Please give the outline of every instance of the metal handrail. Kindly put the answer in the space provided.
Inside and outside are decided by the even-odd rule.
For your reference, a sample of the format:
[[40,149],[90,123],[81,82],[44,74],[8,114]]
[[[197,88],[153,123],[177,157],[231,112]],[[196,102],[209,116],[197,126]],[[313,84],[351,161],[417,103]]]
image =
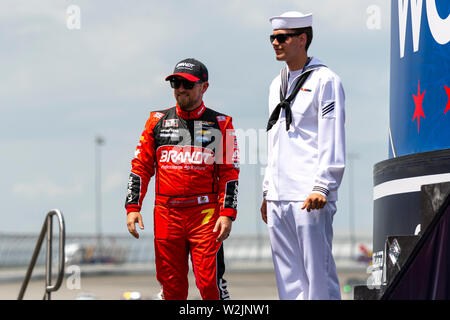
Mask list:
[[[45,220],[29,265],[25,278],[19,293],[18,300],[22,300],[31,277],[32,272],[38,258],[42,243],[47,233],[46,267],[46,285],[45,289],[44,300],[51,300],[51,292],[56,291],[60,288],[64,276],[65,254],[65,225],[63,216],[59,209],[55,209],[48,212]],[[57,216],[59,223],[59,266],[57,279],[55,284],[51,286],[51,280],[52,248],[53,226],[53,215]]]

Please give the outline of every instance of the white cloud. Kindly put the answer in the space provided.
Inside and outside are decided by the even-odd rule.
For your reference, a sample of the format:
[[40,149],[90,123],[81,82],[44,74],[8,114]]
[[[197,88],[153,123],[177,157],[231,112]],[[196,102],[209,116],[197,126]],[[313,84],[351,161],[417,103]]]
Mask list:
[[124,190],[125,193],[125,187],[127,183],[127,180],[128,176],[127,172],[123,172],[115,171],[117,172],[108,173],[104,180],[103,181],[102,185],[102,189],[106,192],[114,191],[115,189],[120,188]]
[[[0,17],[4,17],[3,23],[6,27],[1,37],[8,40],[8,50],[0,52],[0,68],[2,72],[0,79],[0,108],[30,106],[36,105],[34,101],[54,100],[64,96],[70,100],[94,96],[108,99],[113,91],[116,96],[125,98],[148,97],[151,92],[158,92],[158,87],[153,85],[153,77],[166,73],[172,66],[164,62],[166,57],[162,52],[174,41],[169,35],[176,33],[177,24],[167,24],[167,14],[163,11],[151,12],[147,15],[142,12],[152,7],[146,3],[135,7],[127,13],[117,10],[105,15],[105,3],[96,3],[84,2],[80,4],[82,24],[80,30],[69,30],[66,26],[66,8],[69,4],[44,1],[27,6],[23,1],[9,1],[6,5],[2,2],[0,6]],[[62,107],[69,105],[58,103]]]
[[34,200],[39,198],[72,197],[80,195],[83,191],[83,186],[80,182],[72,185],[61,185],[47,177],[44,177],[37,180],[29,182],[21,182],[14,184],[11,191],[15,194],[30,200]]
[[[111,152],[103,160],[107,169],[102,175],[105,208],[123,210],[122,199],[125,195],[130,159],[149,112],[173,102],[172,94],[164,78],[178,60],[191,55],[205,62],[210,70],[211,84],[205,102],[215,109],[233,116],[235,128],[263,128],[266,122],[268,85],[282,65],[275,60],[267,38],[271,31],[269,17],[291,10],[314,13],[316,30],[311,53],[325,62],[342,77],[348,100],[349,149],[373,151],[375,142],[380,150],[387,140],[386,133],[380,130],[388,104],[386,75],[388,68],[388,26],[382,24],[382,32],[368,30],[366,26],[366,10],[369,5],[380,5],[383,21],[389,21],[389,4],[384,0],[237,0],[221,1],[195,0],[180,8],[178,1],[107,1],[1,0],[0,5],[1,40],[8,45],[0,53],[0,107],[2,111],[0,140],[14,141],[2,146],[2,154],[9,155],[2,158],[2,167],[21,171],[21,175],[5,172],[3,181],[18,181],[13,185],[0,186],[4,195],[11,191],[23,199],[23,213],[42,201],[64,198],[64,208],[69,212],[87,211],[95,199],[89,194],[94,192],[92,141],[90,135],[99,132],[109,141],[104,152]],[[260,189],[242,171],[243,183],[249,186],[242,194],[241,212],[258,212],[258,207],[247,196]],[[66,7],[73,3],[81,8],[81,30],[66,29]],[[361,170],[354,175],[371,179],[371,170]],[[149,190],[146,211],[151,208],[153,191]],[[58,150],[56,160],[50,157],[54,150]],[[367,118],[368,111],[381,113]],[[31,139],[33,143],[22,143],[22,138]],[[249,220],[240,229],[247,231]],[[347,198],[344,186],[342,199]],[[6,202],[3,206],[15,206]]]
[[[272,1],[250,0],[245,1],[237,0],[232,0],[221,3],[225,8],[224,12],[229,16],[228,18],[246,27],[261,28],[270,28],[269,18],[283,13],[287,11],[299,11],[305,13],[313,13],[314,18],[313,21],[314,28],[321,28],[335,32],[357,33],[366,27],[367,14],[366,9],[371,5],[378,5],[384,9],[389,6],[386,1],[378,0],[341,0],[337,1],[329,0],[311,0],[307,1],[289,0],[276,0]],[[389,12],[382,11],[387,21],[389,16]]]
[[64,23],[65,15],[66,14],[65,9],[69,4],[62,2],[57,2],[49,0],[32,1],[24,0],[2,0],[0,7],[0,16],[3,20],[6,19],[14,20],[21,19],[27,19],[39,18]]

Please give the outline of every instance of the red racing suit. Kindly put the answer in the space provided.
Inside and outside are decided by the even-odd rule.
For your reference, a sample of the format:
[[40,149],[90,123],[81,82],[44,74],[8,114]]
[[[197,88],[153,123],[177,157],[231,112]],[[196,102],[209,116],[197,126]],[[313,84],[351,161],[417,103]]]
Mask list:
[[203,299],[225,299],[229,296],[226,287],[226,281],[222,278],[224,269],[222,244],[215,241],[218,234],[212,232],[219,216],[229,216],[233,221],[236,217],[238,186],[239,164],[239,153],[231,117],[205,107],[203,103],[200,107],[190,112],[183,111],[178,106],[151,113],[136,149],[128,184],[128,191],[125,206],[128,213],[135,211],[140,212],[143,200],[151,177],[156,174],[154,220],[156,278],[162,284],[164,299],[186,299],[188,295],[188,256],[191,255],[196,282]]

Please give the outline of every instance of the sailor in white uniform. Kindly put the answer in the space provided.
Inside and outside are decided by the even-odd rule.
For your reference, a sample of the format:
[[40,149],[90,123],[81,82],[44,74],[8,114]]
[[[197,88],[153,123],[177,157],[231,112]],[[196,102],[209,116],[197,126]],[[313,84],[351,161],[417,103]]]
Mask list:
[[333,217],[336,211],[337,191],[342,179],[345,167],[344,92],[340,78],[319,60],[308,56],[307,51],[312,39],[312,15],[291,11],[270,19],[274,31],[270,39],[278,60],[286,63],[280,74],[271,83],[269,96],[268,151],[268,164],[266,168],[263,186],[264,199],[261,208],[262,217],[268,226],[278,290],[280,299],[341,299],[340,288],[334,259],[332,255]]

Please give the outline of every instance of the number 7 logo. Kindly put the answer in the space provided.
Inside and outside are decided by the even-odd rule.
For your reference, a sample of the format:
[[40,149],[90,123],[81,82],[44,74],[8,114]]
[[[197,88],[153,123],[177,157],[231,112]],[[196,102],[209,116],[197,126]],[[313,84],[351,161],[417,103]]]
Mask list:
[[202,211],[201,210],[201,214],[206,214],[203,220],[202,221],[201,225],[208,223],[213,215],[215,210],[214,208],[208,208],[210,209],[206,209]]

